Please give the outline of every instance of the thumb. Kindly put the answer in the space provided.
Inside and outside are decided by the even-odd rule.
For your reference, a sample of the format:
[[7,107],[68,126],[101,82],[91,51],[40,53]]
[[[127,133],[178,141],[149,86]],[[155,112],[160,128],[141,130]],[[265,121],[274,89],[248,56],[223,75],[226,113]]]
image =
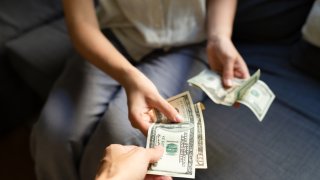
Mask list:
[[234,73],[233,69],[234,71],[234,66],[233,61],[227,60],[223,68],[222,77],[223,85],[226,87],[230,87],[234,84],[232,84],[232,80],[234,76],[233,71]]
[[133,127],[138,129],[146,136],[147,136],[149,127],[150,127],[150,123],[147,123],[150,121],[147,119],[142,119],[147,117],[141,117],[140,114],[136,113],[133,110],[129,112],[129,116],[130,122]]
[[181,116],[171,104],[161,97],[159,101],[158,100],[158,104],[155,107],[161,111],[168,119],[173,121],[174,122],[182,122],[183,120],[182,116]]
[[145,149],[147,150],[147,154],[149,157],[149,161],[150,163],[154,163],[158,161],[162,156],[164,152],[164,148],[161,146],[157,146],[153,148]]

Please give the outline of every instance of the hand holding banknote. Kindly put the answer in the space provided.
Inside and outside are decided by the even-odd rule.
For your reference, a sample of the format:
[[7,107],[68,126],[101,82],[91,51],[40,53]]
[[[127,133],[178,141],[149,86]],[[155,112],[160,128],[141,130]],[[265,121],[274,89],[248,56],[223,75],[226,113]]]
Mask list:
[[225,36],[212,36],[208,39],[207,46],[207,50],[208,62],[212,70],[219,72],[222,76],[222,84],[226,87],[232,87],[233,85],[232,79],[236,78],[245,79],[250,77],[248,69],[246,64],[242,57],[235,47],[230,38]]
[[178,116],[178,112],[160,95],[157,89],[151,81],[143,74],[139,71],[134,71],[132,77],[127,77],[125,83],[123,83],[126,91],[127,97],[127,101],[129,114],[129,118],[132,126],[138,129],[146,135],[149,127],[153,121],[152,117],[150,113],[153,109],[157,109],[160,111],[173,122],[180,122],[182,119]]
[[210,70],[206,69],[197,75],[187,81],[192,85],[198,87],[206,93],[211,100],[218,104],[222,104],[224,105],[231,106],[235,103],[238,102],[243,104],[250,108],[260,121],[262,121],[275,97],[275,96],[268,86],[262,81],[258,79],[260,79],[260,70],[253,74],[250,78],[246,80],[234,78],[232,81],[233,86],[227,89],[222,86],[221,77],[219,74]]
[[150,148],[158,146],[163,146],[165,150],[164,154],[158,162],[149,167],[148,174],[163,175],[176,177],[195,178],[195,169],[199,168],[203,169],[207,168],[204,121],[202,113],[203,108],[200,103],[194,105],[189,92],[184,92],[168,99],[168,101],[180,114],[184,119],[184,121],[180,123],[170,123],[164,115],[158,111],[156,111],[157,121],[149,128],[146,147]]

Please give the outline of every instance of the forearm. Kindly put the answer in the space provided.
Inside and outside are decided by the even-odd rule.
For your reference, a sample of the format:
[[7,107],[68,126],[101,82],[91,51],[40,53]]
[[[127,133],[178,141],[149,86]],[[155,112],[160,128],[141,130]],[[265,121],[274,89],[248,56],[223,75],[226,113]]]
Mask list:
[[208,39],[213,39],[216,37],[221,36],[225,36],[231,38],[232,34],[234,18],[235,16],[237,4],[237,0],[208,0],[207,5],[207,31]]
[[115,49],[115,48],[109,41],[101,32],[95,15],[93,3],[87,0],[81,0],[81,2],[76,2],[75,4],[73,0],[64,0],[64,6],[66,14],[66,19],[69,32],[72,40],[75,47],[83,57],[102,70],[120,83],[124,86],[127,86],[129,79],[128,77],[136,77],[137,74],[140,75],[140,72],[128,62],[124,56]]
[[81,32],[78,31],[72,32],[74,34],[73,40],[76,47],[83,57],[112,77],[114,79],[124,86],[127,86],[130,77],[136,77],[138,73],[136,68],[131,65],[124,56],[117,51],[114,47],[104,36],[99,30],[94,29],[90,29],[85,26],[81,28]]

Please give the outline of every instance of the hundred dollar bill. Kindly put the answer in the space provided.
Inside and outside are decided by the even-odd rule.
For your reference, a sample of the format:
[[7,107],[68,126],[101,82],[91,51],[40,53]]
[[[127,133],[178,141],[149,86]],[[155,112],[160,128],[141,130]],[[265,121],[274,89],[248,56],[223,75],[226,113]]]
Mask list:
[[161,123],[155,123],[149,128],[146,148],[151,148],[159,145],[163,146],[165,150],[163,155],[159,161],[155,163],[150,166],[147,172],[149,174],[163,175],[168,176],[176,177],[195,178],[195,162],[194,158],[195,136],[195,128],[194,124],[190,123],[167,124]]
[[185,92],[183,93],[168,99],[168,101],[180,114],[184,118],[184,122],[178,123],[169,123],[168,119],[161,113],[157,111],[156,112],[157,123],[155,123],[149,128],[148,132],[147,143],[146,147],[151,148],[160,145],[164,147],[165,151],[163,155],[160,160],[156,163],[152,164],[149,168],[147,173],[151,174],[163,175],[175,177],[195,178],[195,150],[197,143],[196,135],[197,133],[197,126],[195,125],[196,117],[193,103],[189,92]]
[[[190,106],[192,104],[192,100],[190,95],[189,92],[185,92],[168,99],[168,101],[180,114],[184,119],[184,123],[189,123],[195,121],[195,130],[196,134],[195,145],[196,143],[195,150],[196,148],[195,155],[195,167],[200,169],[204,169],[207,168],[206,150],[205,141],[205,129],[203,116],[202,111],[204,109],[204,105],[203,104],[199,102],[194,105],[195,115],[195,120],[192,119],[192,116],[190,116],[192,109]],[[156,122],[159,123],[169,123],[169,121],[163,114],[156,110],[155,109],[156,118]]]
[[[171,97],[168,99],[167,100],[177,111],[183,118],[184,119],[184,123],[194,123],[195,119],[193,102],[190,94],[189,91],[186,91],[175,96]],[[154,111],[156,118],[156,123],[170,123],[170,120],[163,114],[159,111],[155,109]]]
[[[223,87],[220,75],[208,69],[203,71],[199,74],[192,78],[188,80],[189,84],[198,87],[204,91],[208,96],[212,100],[216,103],[225,105],[232,106],[235,102],[239,102],[249,107],[257,117],[261,121],[264,117],[270,106],[275,97],[273,93],[266,84],[260,85],[259,81],[260,75],[260,69],[255,73],[247,80],[243,80],[235,78],[232,80],[234,85],[230,88],[226,89]],[[256,87],[254,91],[261,92],[259,98],[253,98],[253,93],[247,93],[253,86]],[[266,95],[265,98],[262,98],[263,95]],[[253,103],[253,99],[256,101]],[[264,101],[262,102],[256,102],[258,101]],[[245,94],[247,96],[244,98]],[[247,102],[250,100],[250,103]]]
[[200,169],[206,169],[207,167],[206,145],[205,134],[205,129],[203,116],[202,111],[204,108],[203,104],[201,103],[196,103],[195,106],[196,121],[197,131],[197,144],[195,154],[196,154],[195,161],[195,168]]

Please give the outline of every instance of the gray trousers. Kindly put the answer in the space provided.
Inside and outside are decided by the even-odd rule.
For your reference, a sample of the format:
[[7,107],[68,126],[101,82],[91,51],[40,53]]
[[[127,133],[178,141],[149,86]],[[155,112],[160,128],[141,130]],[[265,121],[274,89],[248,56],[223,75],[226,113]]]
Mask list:
[[[145,146],[146,137],[138,130],[132,127],[128,119],[128,113],[125,90],[115,81],[107,75],[86,61],[82,59],[79,55],[75,55],[68,63],[63,73],[58,80],[53,88],[43,109],[39,119],[34,126],[31,137],[31,150],[35,163],[36,176],[40,180],[76,180],[81,179],[86,180],[93,179],[98,168],[99,162],[103,155],[105,147],[112,143],[125,144],[131,144],[141,146]],[[187,90],[191,91],[195,101],[202,97],[202,93],[192,88],[190,90],[186,80],[196,74],[208,66],[202,61],[204,58],[204,47],[200,45],[186,47],[177,49],[167,52],[155,53],[136,65],[136,67],[148,77],[155,85],[163,97],[167,98]]]

